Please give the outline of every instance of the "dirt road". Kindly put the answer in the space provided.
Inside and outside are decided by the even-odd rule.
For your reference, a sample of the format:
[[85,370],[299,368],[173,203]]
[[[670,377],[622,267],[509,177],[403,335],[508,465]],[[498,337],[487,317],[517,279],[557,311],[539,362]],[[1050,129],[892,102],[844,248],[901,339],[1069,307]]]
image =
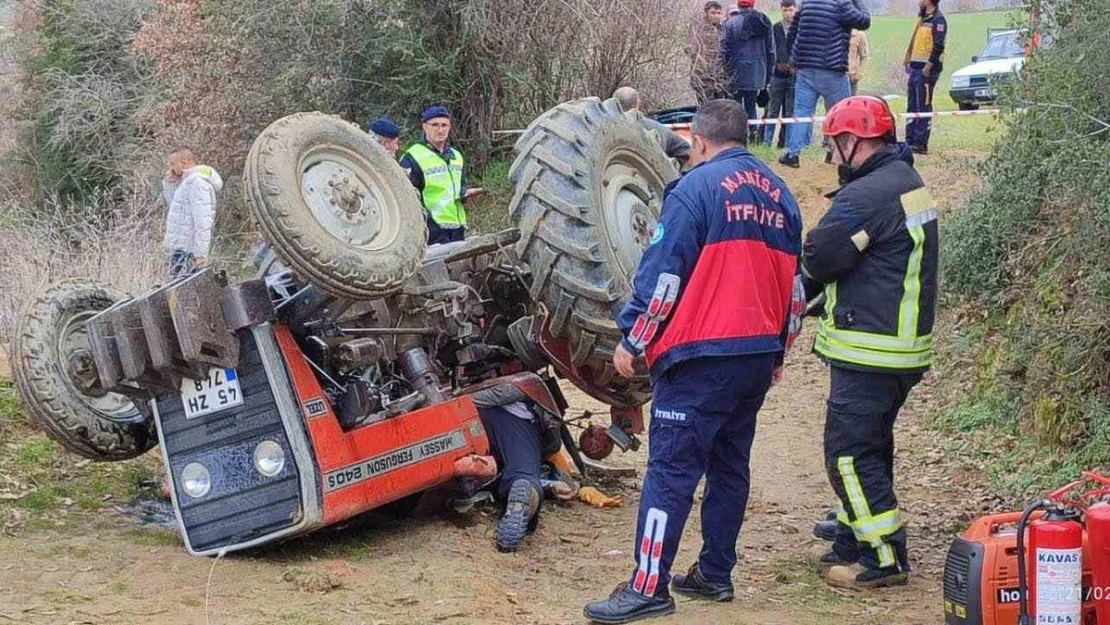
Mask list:
[[[517,555],[496,554],[491,540],[495,519],[482,514],[394,521],[320,534],[266,551],[216,560],[187,557],[174,535],[140,529],[110,506],[67,516],[61,529],[45,524],[0,536],[0,623],[239,624],[272,623],[313,624],[541,624],[580,623],[582,603],[603,596],[629,575],[639,481],[631,480],[619,487],[626,504],[616,510],[597,510],[582,505],[546,505],[538,531]],[[908,587],[869,594],[833,592],[801,561],[812,523],[833,498],[822,467],[821,436],[827,372],[808,351],[806,336],[789,359],[785,381],[772,391],[761,414],[753,457],[751,497],[733,580],[739,593],[735,604],[711,605],[679,599],[678,615],[656,621],[661,624],[803,624],[864,623],[934,624],[941,621],[940,571],[946,545],[969,515],[959,515],[959,493],[940,487],[957,470],[938,435],[922,426],[931,396],[931,377],[915,393],[898,427],[900,496],[910,529],[910,551],[917,571]],[[816,196],[832,187],[832,167],[788,174],[813,224],[824,205]],[[947,167],[930,170],[943,206],[975,181]],[[675,566],[682,569],[693,562],[700,547],[698,509],[694,509]],[[576,391],[571,391],[572,411],[605,409]],[[616,457],[612,463],[642,467],[642,453]]]

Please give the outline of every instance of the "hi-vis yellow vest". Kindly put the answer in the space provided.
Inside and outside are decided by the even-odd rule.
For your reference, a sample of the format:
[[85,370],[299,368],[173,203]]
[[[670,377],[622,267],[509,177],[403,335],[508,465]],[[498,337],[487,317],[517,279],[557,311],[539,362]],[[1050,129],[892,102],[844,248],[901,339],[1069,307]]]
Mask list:
[[423,174],[424,186],[422,193],[423,204],[437,224],[442,227],[454,228],[465,227],[467,223],[466,213],[462,201],[462,179],[464,164],[463,155],[456,149],[450,149],[451,157],[449,161],[422,143],[416,143],[405,152],[412,157]]

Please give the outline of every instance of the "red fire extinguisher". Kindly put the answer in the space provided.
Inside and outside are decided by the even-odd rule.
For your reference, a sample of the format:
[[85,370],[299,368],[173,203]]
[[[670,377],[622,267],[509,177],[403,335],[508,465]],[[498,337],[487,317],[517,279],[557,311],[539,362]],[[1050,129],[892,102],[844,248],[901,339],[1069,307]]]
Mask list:
[[[1079,522],[1079,515],[1073,510],[1062,508],[1048,501],[1044,500],[1028,505],[1019,521],[1017,538],[1020,596],[1019,625],[1037,623],[1080,624],[1081,614],[1082,551],[1083,529]],[[1047,509],[1044,515],[1028,525],[1029,554],[1024,553],[1025,528],[1029,517],[1038,509]],[[1028,603],[1031,598],[1033,608],[1029,610]]]
[[1086,514],[1087,537],[1092,577],[1092,587],[1089,591],[1091,599],[1094,603],[1097,623],[1110,623],[1110,503],[1099,503],[1089,507]]

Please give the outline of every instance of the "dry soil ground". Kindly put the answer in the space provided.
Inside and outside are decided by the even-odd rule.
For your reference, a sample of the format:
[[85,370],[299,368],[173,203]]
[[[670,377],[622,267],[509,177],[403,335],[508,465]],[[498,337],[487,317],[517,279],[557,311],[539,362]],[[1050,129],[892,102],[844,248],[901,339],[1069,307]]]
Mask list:
[[[59,522],[16,526],[0,534],[0,623],[242,624],[269,623],[323,624],[418,623],[580,623],[583,602],[604,596],[629,573],[639,482],[635,479],[605,487],[624,496],[623,508],[600,510],[581,505],[546,505],[538,531],[518,554],[498,555],[491,542],[495,519],[481,512],[462,518],[437,517],[386,521],[317,535],[264,551],[213,560],[188,557],[174,535],[140,528],[109,504],[73,507]],[[833,498],[822,467],[821,436],[827,372],[808,351],[805,337],[789,358],[785,382],[773,389],[762,412],[753,456],[751,501],[741,538],[740,561],[733,578],[739,592],[736,603],[715,605],[679,600],[678,614],[658,623],[771,624],[879,623],[934,624],[942,621],[940,575],[946,545],[974,513],[961,504],[965,485],[974,482],[974,473],[960,465],[958,444],[924,427],[935,382],[931,376],[916,390],[899,423],[897,465],[901,498],[909,525],[915,574],[906,588],[864,594],[831,591],[802,563],[811,523]],[[920,167],[944,207],[955,205],[976,182],[961,153],[926,157]],[[834,168],[808,162],[802,170],[784,172],[805,210],[806,224],[814,224],[827,204],[819,196],[835,183]],[[696,508],[675,566],[688,567],[700,547]],[[569,392],[573,411],[605,409],[577,391]],[[613,457],[612,464],[642,467],[643,453]]]

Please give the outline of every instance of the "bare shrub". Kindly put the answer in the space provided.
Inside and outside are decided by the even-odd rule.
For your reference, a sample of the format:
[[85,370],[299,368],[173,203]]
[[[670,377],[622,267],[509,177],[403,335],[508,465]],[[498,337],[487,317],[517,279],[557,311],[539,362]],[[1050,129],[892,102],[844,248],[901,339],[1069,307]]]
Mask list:
[[24,304],[49,284],[65,278],[82,278],[95,280],[134,294],[144,291],[164,277],[167,270],[167,257],[161,246],[161,229],[160,219],[139,196],[133,196],[131,201],[121,204],[112,200],[112,210],[103,206],[77,207],[58,199],[45,203],[33,213],[22,208],[10,207],[0,208],[0,249],[4,250],[4,262],[0,264],[0,341],[6,344],[10,341],[13,325]]

